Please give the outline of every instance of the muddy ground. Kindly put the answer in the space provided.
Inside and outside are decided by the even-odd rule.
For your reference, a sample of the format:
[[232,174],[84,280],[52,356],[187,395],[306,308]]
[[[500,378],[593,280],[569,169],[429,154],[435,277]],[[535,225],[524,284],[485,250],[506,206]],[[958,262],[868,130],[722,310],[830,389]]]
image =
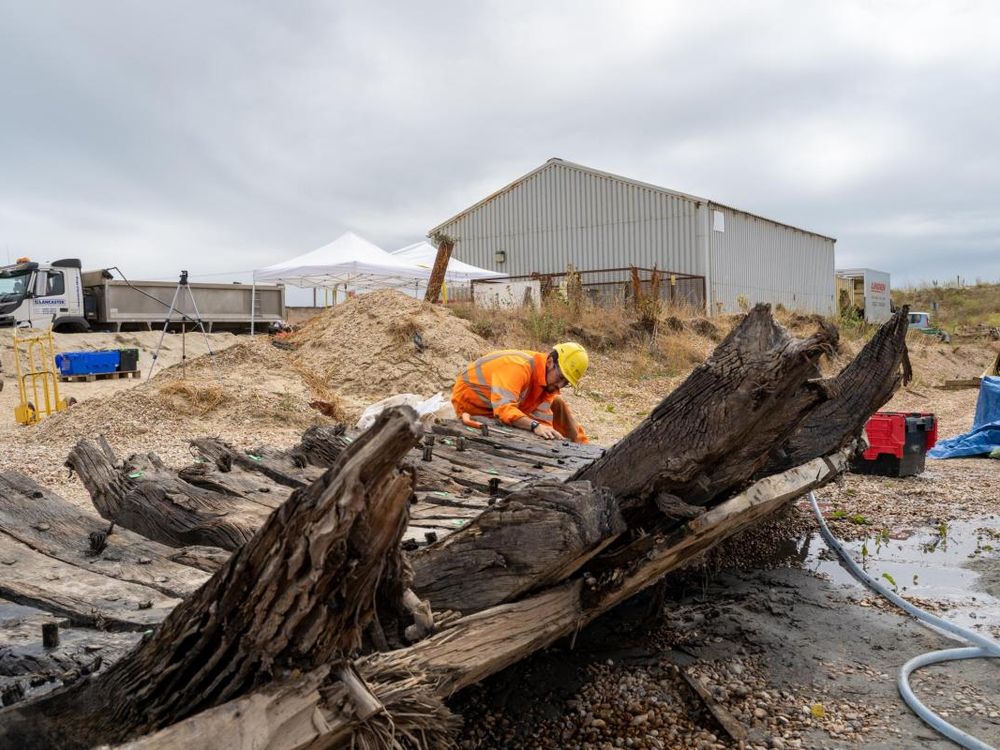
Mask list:
[[[747,746],[819,748],[953,748],[925,726],[899,701],[894,680],[899,665],[920,652],[954,645],[905,617],[875,608],[857,606],[859,591],[837,587],[800,568],[725,572],[705,584],[697,575],[676,576],[664,584],[660,607],[651,594],[598,622],[579,635],[574,649],[566,642],[501,674],[454,703],[467,719],[463,747],[531,748],[610,747],[682,748],[737,747],[679,676],[678,667],[690,670],[747,731]],[[914,687],[927,703],[985,741],[1000,741],[1000,705],[996,691],[1000,673],[998,665],[983,660],[926,669],[914,681]]]

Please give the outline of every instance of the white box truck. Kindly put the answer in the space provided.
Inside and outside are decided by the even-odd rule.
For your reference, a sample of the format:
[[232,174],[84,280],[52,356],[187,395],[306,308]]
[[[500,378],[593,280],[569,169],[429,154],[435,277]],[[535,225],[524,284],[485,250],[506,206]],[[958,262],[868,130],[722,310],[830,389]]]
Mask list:
[[[0,267],[0,326],[25,325],[36,328],[51,327],[58,332],[145,330],[164,327],[179,282],[115,280],[108,270],[83,272],[80,259],[66,259],[41,264],[22,257],[17,263]],[[250,330],[251,316],[260,330],[265,330],[268,324],[285,319],[284,285],[257,285],[254,292],[249,284],[189,283],[199,318],[208,330]],[[196,315],[189,294],[177,294],[177,306],[170,320],[179,325],[184,318],[193,319]]]
[[867,323],[880,324],[889,320],[892,314],[890,278],[889,273],[866,268],[842,269],[836,271],[838,296],[838,309],[853,308]]

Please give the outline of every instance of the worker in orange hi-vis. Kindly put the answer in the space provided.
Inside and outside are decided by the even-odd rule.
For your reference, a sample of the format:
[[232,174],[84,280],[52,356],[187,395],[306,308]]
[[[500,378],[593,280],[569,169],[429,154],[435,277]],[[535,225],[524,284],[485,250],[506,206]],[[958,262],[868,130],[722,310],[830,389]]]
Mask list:
[[456,413],[466,419],[475,416],[494,416],[507,425],[528,431],[544,439],[566,438],[574,442],[588,443],[585,432],[574,418],[568,405],[560,395],[560,389],[568,385],[577,388],[589,365],[587,351],[577,343],[558,343],[550,353],[514,350],[492,352],[470,363],[456,379],[452,393],[452,403]]

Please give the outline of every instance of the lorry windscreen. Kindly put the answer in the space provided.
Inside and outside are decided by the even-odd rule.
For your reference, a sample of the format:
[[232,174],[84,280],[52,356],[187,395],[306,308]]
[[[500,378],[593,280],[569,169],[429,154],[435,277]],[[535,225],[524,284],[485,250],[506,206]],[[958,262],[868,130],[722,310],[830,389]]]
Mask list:
[[8,272],[0,273],[0,298],[23,297],[27,291],[31,275],[31,271],[23,271],[19,272]]

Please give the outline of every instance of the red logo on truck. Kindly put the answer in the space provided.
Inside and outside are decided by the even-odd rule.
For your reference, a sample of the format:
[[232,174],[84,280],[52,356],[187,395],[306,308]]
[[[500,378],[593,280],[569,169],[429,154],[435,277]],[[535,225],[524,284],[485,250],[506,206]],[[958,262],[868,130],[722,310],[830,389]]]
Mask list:
[[885,292],[887,287],[885,283],[881,282],[872,282],[871,287],[872,292]]

